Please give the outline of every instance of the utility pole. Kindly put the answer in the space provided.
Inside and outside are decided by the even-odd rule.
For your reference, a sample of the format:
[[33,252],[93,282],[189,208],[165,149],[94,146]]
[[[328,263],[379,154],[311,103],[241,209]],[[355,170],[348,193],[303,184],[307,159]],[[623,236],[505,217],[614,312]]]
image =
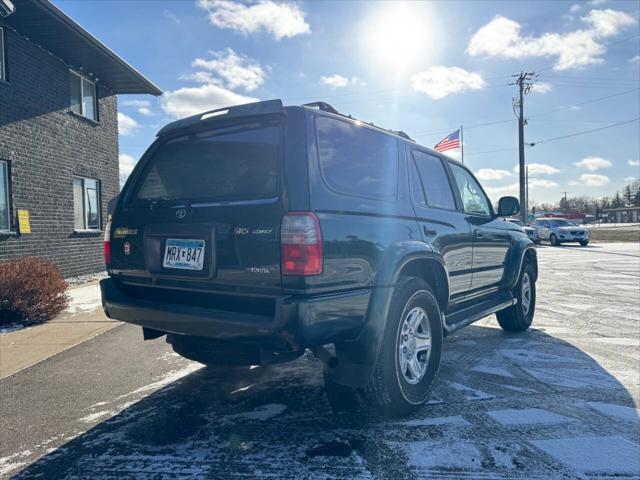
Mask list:
[[529,192],[529,183],[528,170],[528,166],[526,166],[525,169],[525,183],[526,187],[525,200],[525,204],[524,209],[526,213],[526,222],[528,222],[528,218]]
[[563,194],[564,194],[563,201],[564,199],[563,206],[563,210],[565,210],[564,214],[565,212],[566,214],[566,210],[568,210],[567,193],[569,192],[564,191]]
[[517,85],[519,89],[519,99],[514,98],[513,101],[514,112],[518,118],[519,150],[519,199],[521,207],[521,221],[526,224],[528,214],[526,202],[525,162],[525,158],[524,149],[525,145],[524,140],[524,95],[530,93],[535,79],[535,72],[522,72],[511,76],[517,79],[509,85]]

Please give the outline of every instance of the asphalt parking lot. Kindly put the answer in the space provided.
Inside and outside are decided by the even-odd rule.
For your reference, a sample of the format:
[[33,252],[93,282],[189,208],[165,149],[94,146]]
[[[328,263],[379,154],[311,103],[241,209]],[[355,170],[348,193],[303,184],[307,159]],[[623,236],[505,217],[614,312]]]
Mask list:
[[0,381],[0,475],[4,478],[137,478],[148,479],[256,477],[299,478],[640,478],[640,335],[640,244],[634,243],[539,248],[540,272],[534,329],[519,335],[504,335],[492,316],[446,339],[443,363],[432,400],[413,417],[394,421],[371,421],[331,413],[323,391],[320,363],[308,355],[289,365],[232,372],[205,368],[174,355],[162,339],[143,344],[139,330],[125,324]]

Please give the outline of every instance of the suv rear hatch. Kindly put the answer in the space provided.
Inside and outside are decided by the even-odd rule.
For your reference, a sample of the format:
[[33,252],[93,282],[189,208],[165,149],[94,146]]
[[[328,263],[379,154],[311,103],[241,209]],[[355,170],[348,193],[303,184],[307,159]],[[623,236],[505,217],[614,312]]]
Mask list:
[[[144,156],[127,185],[112,220],[110,273],[128,294],[147,299],[203,306],[229,302],[229,309],[266,314],[273,308],[274,302],[265,300],[282,294],[279,233],[282,216],[287,211],[283,183],[283,158],[284,114],[276,113],[215,119],[189,124],[161,136]],[[232,297],[233,293],[247,295],[249,299],[240,305]],[[201,293],[216,294],[214,298]]]

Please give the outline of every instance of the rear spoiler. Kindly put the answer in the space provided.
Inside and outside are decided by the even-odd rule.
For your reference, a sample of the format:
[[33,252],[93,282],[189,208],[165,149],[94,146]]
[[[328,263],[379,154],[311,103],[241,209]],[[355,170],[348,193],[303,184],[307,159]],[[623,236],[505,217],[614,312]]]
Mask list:
[[246,116],[260,115],[278,113],[282,112],[283,108],[283,102],[279,99],[275,99],[266,101],[251,103],[208,111],[179,120],[170,123],[162,128],[156,135],[158,137],[168,134],[176,130],[190,127],[205,122],[210,119],[231,118]]

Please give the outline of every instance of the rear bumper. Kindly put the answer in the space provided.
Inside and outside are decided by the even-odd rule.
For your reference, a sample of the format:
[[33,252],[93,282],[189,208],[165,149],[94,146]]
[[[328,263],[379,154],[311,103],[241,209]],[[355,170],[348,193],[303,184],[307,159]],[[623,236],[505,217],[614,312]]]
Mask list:
[[296,349],[355,339],[359,334],[364,324],[371,290],[361,290],[338,294],[309,297],[285,296],[277,298],[273,316],[189,306],[133,298],[126,295],[111,277],[100,281],[103,309],[108,317],[163,332],[212,338],[254,344],[273,349]]

